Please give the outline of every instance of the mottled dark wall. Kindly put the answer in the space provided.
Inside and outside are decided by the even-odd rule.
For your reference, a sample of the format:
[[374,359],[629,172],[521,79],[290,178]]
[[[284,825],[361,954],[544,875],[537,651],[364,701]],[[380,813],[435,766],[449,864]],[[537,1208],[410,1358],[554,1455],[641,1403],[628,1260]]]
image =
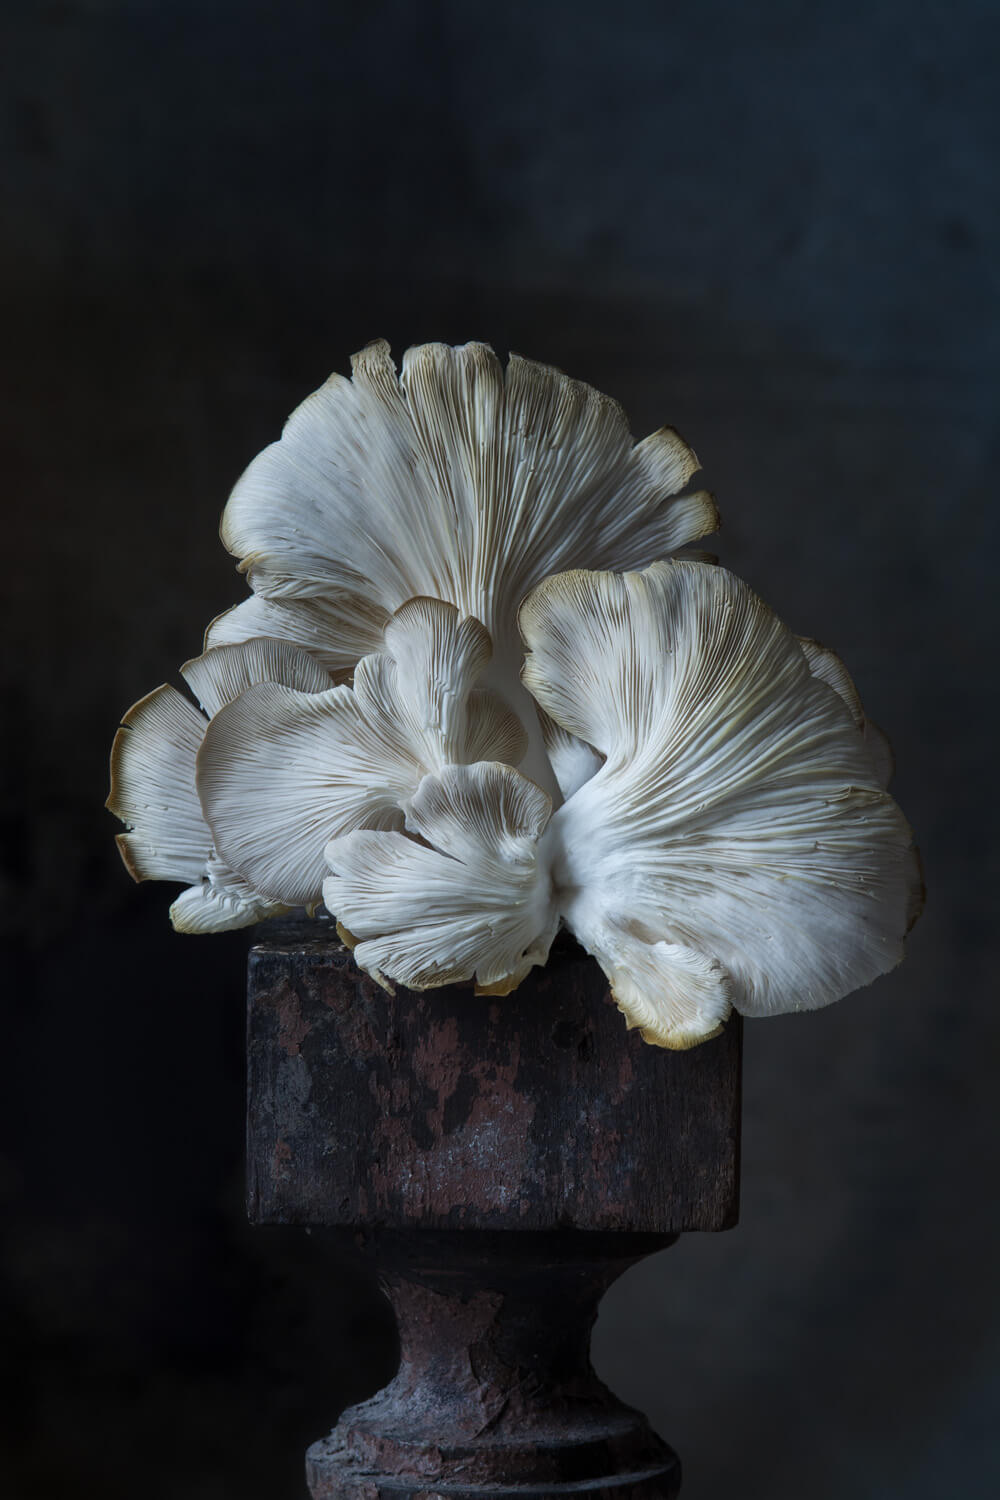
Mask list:
[[623,399],[639,434],[669,420],[697,447],[725,518],[720,550],[794,626],[841,649],[898,752],[897,793],[925,849],[931,903],[902,970],[827,1013],[748,1026],[743,1224],[732,1235],[690,1238],[632,1273],[610,1294],[595,1342],[604,1375],[652,1415],[686,1459],[688,1500],[985,1497],[1000,1488],[995,1194],[997,1190],[994,737],[998,296],[998,11],[992,3],[650,4],[264,3],[259,0],[14,0],[3,9],[3,397],[5,1006],[3,1114],[0,1488],[12,1498],[101,1495],[103,1500],[273,1500],[301,1495],[300,1448],[392,1368],[386,1319],[312,1238],[243,1227],[241,1157],[243,940],[178,938],[166,926],[167,888],[133,888],[118,863],[104,801],[107,749],[120,711],[198,650],[202,625],[243,590],[213,532],[230,483],[302,396],[366,340],[482,339],[557,363]]

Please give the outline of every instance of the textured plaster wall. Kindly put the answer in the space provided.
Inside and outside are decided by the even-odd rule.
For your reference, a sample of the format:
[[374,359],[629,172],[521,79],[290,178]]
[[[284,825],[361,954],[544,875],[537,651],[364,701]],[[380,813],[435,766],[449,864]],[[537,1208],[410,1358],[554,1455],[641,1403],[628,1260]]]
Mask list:
[[995,625],[1000,123],[995,100],[1000,15],[991,3],[675,4],[262,3],[258,0],[13,0],[2,15],[5,185],[0,277],[4,339],[4,872],[6,1081],[0,1096],[0,1378],[0,1481],[13,1500],[74,1494],[182,1500],[301,1495],[300,1447],[392,1371],[392,1328],[361,1286],[305,1236],[249,1232],[242,1224],[242,938],[180,939],[166,927],[166,888],[132,888],[117,860],[104,800],[107,750],[120,711],[198,650],[205,621],[243,592],[213,532],[230,483],[303,395],[376,333],[394,342],[479,337],[561,365],[622,399],[639,434],[669,420],[697,447],[724,515],[720,552],[796,627],[840,649],[898,753],[897,793],[924,845],[930,899],[904,968],[827,1013],[748,1027],[743,1225],[728,1236],[692,1238],[633,1272],[609,1295],[595,1338],[599,1368],[621,1393],[646,1408],[686,1459],[685,1500],[988,1497],[1000,1488],[996,1255]]

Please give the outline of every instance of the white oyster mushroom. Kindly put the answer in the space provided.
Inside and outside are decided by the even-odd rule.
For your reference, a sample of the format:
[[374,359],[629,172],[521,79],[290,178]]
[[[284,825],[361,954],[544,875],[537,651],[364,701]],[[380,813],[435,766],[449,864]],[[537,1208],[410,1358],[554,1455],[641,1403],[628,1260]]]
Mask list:
[[[817,1008],[868,983],[900,961],[920,879],[910,828],[883,788],[869,753],[841,696],[811,672],[797,640],[747,586],[720,567],[659,562],[641,574],[573,573],[545,581],[524,603],[520,624],[529,648],[524,682],[555,720],[606,755],[605,765],[553,818],[553,875],[564,915],[582,943],[603,962],[622,1008],[650,1039],[685,1046],[722,1022],[730,1004],[749,1015]],[[662,983],[647,982],[662,968]]]
[[[749,1015],[818,1008],[869,982],[898,963],[920,886],[910,828],[885,790],[842,695],[810,672],[802,646],[750,589],[720,567],[669,561],[626,575],[575,571],[546,580],[524,601],[520,624],[529,650],[524,682],[553,721],[604,759],[554,815],[534,847],[534,872],[527,862],[524,829],[506,813],[530,783],[466,778],[461,808],[471,848],[517,840],[516,881],[495,880],[505,898],[529,892],[521,910],[537,914],[532,941],[520,927],[506,951],[509,978],[516,983],[523,955],[545,949],[559,915],[605,969],[627,1022],[655,1044],[682,1049],[714,1035],[733,1007]],[[364,914],[372,880],[362,870],[389,836],[371,833],[361,848],[336,840],[327,852],[335,876],[326,886],[327,903],[363,941],[356,953],[390,979],[455,972],[453,938],[435,954],[436,926],[413,898],[430,850],[398,833],[392,835],[393,893]],[[482,894],[468,878],[469,857],[436,864],[437,902],[476,931],[484,925]],[[407,828],[437,848],[433,823],[408,820]],[[480,973],[471,950],[463,956],[464,969]],[[489,974],[496,974],[500,955],[491,950]]]
[[378,340],[352,358],[353,378],[334,375],[291,415],[281,437],[252,462],[232,492],[222,520],[223,543],[239,560],[256,595],[209,626],[209,645],[267,631],[303,644],[335,672],[346,671],[363,655],[380,649],[381,621],[413,596],[446,599],[485,626],[496,651],[484,683],[508,697],[530,735],[525,769],[559,801],[559,790],[546,754],[534,705],[517,680],[523,653],[515,622],[519,602],[544,576],[578,566],[624,569],[646,565],[716,529],[715,503],[706,492],[679,495],[700,466],[692,450],[668,427],[635,444],[619,403],[545,365],[512,356],[505,368],[487,344],[423,345],[406,351],[398,377],[387,343]]
[[218,647],[186,663],[180,671],[201,703],[204,713],[174,688],[164,684],[133,706],[125,715],[112,747],[109,807],[130,830],[116,838],[124,863],[135,880],[157,879],[183,881],[188,887],[170,907],[171,922],[179,932],[206,933],[242,927],[286,910],[264,897],[218,856],[201,809],[195,783],[196,759],[211,716],[252,684],[276,680],[307,693],[329,688],[330,674],[304,652],[278,639],[254,639],[237,646]]
[[257,636],[268,636],[286,640],[304,649],[324,666],[334,681],[343,681],[352,674],[358,661],[364,656],[381,649],[384,629],[391,612],[361,596],[335,593],[331,597],[296,600],[269,599],[263,595],[254,595],[216,617],[209,626],[205,638],[206,647],[239,643]]
[[494,693],[475,686],[491,659],[491,643],[483,625],[437,598],[409,600],[386,625],[381,649],[359,662],[352,682],[314,695],[270,682],[244,692],[214,718],[198,756],[197,783],[203,809],[220,855],[269,898],[292,906],[318,903],[326,870],[323,851],[328,840],[356,829],[402,828],[405,809],[426,775],[452,764],[492,760],[515,763],[525,754],[526,735],[518,719]]
[[406,829],[426,842],[418,844],[401,833],[354,832],[330,842],[325,855],[333,871],[322,887],[325,903],[351,933],[357,963],[390,989],[392,980],[420,989],[476,978],[478,993],[505,994],[517,986],[535,964],[544,964],[559,922],[546,870],[538,857],[538,840],[551,814],[551,801],[543,791],[505,764],[483,763],[451,767],[426,777],[407,806]]
[[668,427],[635,444],[618,403],[551,368],[513,356],[505,367],[485,344],[417,346],[396,367],[381,340],[353,357],[351,379],[335,375],[292,414],[281,437],[254,460],[231,493],[221,531],[254,592],[209,625],[205,653],[181,669],[204,711],[165,685],[130,709],[114,742],[109,806],[128,826],[117,842],[133,877],[183,881],[170,918],[180,931],[224,931],[324,897],[363,966],[381,982],[419,988],[474,979],[479,992],[506,994],[545,958],[561,921],[599,961],[629,1025],[655,1044],[684,1049],[716,1033],[734,1008],[751,1016],[827,1005],[894,966],[923,894],[909,828],[887,791],[893,759],[840,658],[817,642],[792,635],[745,585],[707,558],[663,561],[716,528],[712,496],[683,492],[699,467],[693,451]]

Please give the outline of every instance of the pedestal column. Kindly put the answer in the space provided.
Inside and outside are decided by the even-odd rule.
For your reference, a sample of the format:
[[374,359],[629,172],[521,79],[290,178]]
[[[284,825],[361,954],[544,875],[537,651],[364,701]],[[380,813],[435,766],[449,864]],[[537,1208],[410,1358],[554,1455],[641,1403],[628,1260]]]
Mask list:
[[589,1333],[604,1289],[630,1264],[689,1230],[724,1230],[736,1221],[738,1182],[740,1025],[689,1053],[665,1053],[627,1032],[598,965],[568,940],[511,997],[476,997],[469,986],[390,996],[359,972],[345,949],[316,925],[273,929],[251,952],[249,998],[249,1214],[255,1223],[301,1224],[351,1230],[361,1251],[374,1255],[400,1326],[401,1364],[396,1379],[373,1399],[345,1412],[332,1434],[309,1449],[306,1474],[314,1498],[501,1495],[676,1496],[680,1467],[670,1448],[598,1381],[589,1364]]

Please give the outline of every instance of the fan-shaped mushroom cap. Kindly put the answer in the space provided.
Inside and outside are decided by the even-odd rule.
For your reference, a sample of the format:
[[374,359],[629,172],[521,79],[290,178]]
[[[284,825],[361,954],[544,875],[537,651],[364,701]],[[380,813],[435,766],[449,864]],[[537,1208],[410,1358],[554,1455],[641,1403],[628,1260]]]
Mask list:
[[516,765],[525,753],[527,741],[523,725],[495,693],[471,687],[485,674],[493,655],[489,634],[475,618],[461,615],[454,606],[434,598],[412,598],[387,621],[378,670],[367,674],[366,690],[373,700],[379,695],[378,713],[400,725],[422,764],[429,770],[484,760],[497,760]]
[[323,667],[305,651],[281,639],[259,638],[238,645],[218,646],[187,662],[179,670],[209,719],[249,688],[260,683],[277,682],[306,693],[317,693],[330,688],[330,677]]
[[331,591],[327,597],[298,600],[271,599],[255,594],[216,617],[209,626],[205,638],[206,648],[243,643],[259,636],[276,637],[303,648],[336,680],[350,675],[361,658],[382,648],[384,628],[389,618],[389,611],[357,594],[342,594]]
[[402,833],[355,832],[330,842],[325,855],[333,874],[323,883],[324,902],[356,940],[354,956],[359,965],[386,985],[396,982],[419,989],[476,978],[478,990],[502,995],[514,988],[534,965],[544,963],[558,924],[547,869],[539,856],[538,839],[549,818],[552,804],[544,792],[510,767],[494,762],[450,767],[424,779],[407,807],[406,828],[426,842],[420,843]]
[[582,563],[622,568],[650,561],[702,536],[718,524],[714,502],[704,493],[675,498],[699,467],[692,450],[668,427],[635,444],[617,402],[547,366],[511,355],[506,371],[487,344],[427,344],[406,351],[399,379],[387,343],[378,340],[353,357],[351,380],[335,374],[291,415],[281,438],[255,458],[234,489],[222,518],[222,540],[248,574],[255,592],[275,600],[320,599],[347,613],[352,594],[393,611],[414,596],[442,597],[483,622],[495,642],[516,641],[515,608],[528,589],[549,573]]
[[543,747],[533,706],[516,681],[521,655],[515,616],[521,598],[547,574],[576,566],[639,567],[713,531],[719,519],[708,493],[679,494],[699,467],[693,451],[668,427],[635,444],[619,403],[550,367],[512,355],[505,368],[487,344],[416,346],[405,353],[399,378],[387,344],[377,340],[352,358],[352,378],[334,375],[291,414],[280,440],[261,452],[236,484],[222,518],[221,538],[272,610],[248,602],[213,623],[207,637],[213,643],[266,627],[309,647],[335,674],[364,655],[374,617],[420,595],[445,599],[486,626],[497,657],[483,684],[509,695],[529,734],[526,770],[558,800],[558,789]]
[[810,638],[799,636],[798,640],[813,675],[833,688],[845,702],[868,750],[879,785],[885,790],[891,781],[894,767],[893,753],[887,736],[865,713],[854,682],[841,658],[831,649]]
[[686,1050],[718,1034],[731,1011],[732,981],[720,962],[693,948],[637,934],[637,924],[623,917],[621,925],[598,918],[587,926],[587,945],[608,976],[615,1001],[626,1018],[628,1029],[638,1028],[645,1041],[675,1050]]
[[494,694],[473,686],[491,658],[490,638],[480,623],[439,599],[414,599],[397,611],[385,628],[384,650],[361,660],[352,684],[309,695],[270,682],[247,690],[213,719],[198,757],[197,781],[201,802],[219,853],[258,890],[289,905],[317,903],[326,869],[322,852],[328,839],[354,830],[403,827],[403,811],[425,775],[453,763],[486,759],[519,760],[525,749],[525,734],[518,720]]
[[[210,831],[204,819],[195,784],[197,754],[207,727],[206,718],[177,690],[164,684],[128,710],[111,749],[111,788],[106,805],[129,827],[117,840],[125,865],[136,880],[154,879],[179,880],[191,885],[171,906],[171,920],[178,931],[209,932],[244,926],[285,909],[263,899],[247,882],[216,857]],[[186,663],[180,670],[210,716],[252,684],[276,679],[307,692],[329,687],[329,676],[316,661],[283,640],[262,639],[212,650]]]
[[203,879],[184,890],[169,908],[170,920],[176,931],[189,934],[207,934],[241,928],[284,913],[288,907],[270,901],[252,889],[247,881],[212,854],[206,862]]
[[204,732],[205,720],[192,703],[172,687],[165,683],[131,706],[114,738],[111,755],[111,786],[106,805],[129,829],[115,840],[127,868],[135,881],[154,879],[193,881],[200,878],[211,851],[211,836],[203,820],[195,786],[195,760]]
[[747,586],[719,567],[668,561],[636,574],[574,572],[546,580],[523,603],[520,626],[529,650],[523,681],[549,715],[606,757],[606,763],[556,812],[551,828],[554,880],[568,924],[609,969],[619,1003],[633,1022],[666,1045],[689,1045],[718,1026],[729,1001],[746,1014],[812,1008],[835,1000],[892,967],[900,958],[917,871],[910,830],[892,799],[881,789],[868,752],[841,697],[811,674],[798,642]]

